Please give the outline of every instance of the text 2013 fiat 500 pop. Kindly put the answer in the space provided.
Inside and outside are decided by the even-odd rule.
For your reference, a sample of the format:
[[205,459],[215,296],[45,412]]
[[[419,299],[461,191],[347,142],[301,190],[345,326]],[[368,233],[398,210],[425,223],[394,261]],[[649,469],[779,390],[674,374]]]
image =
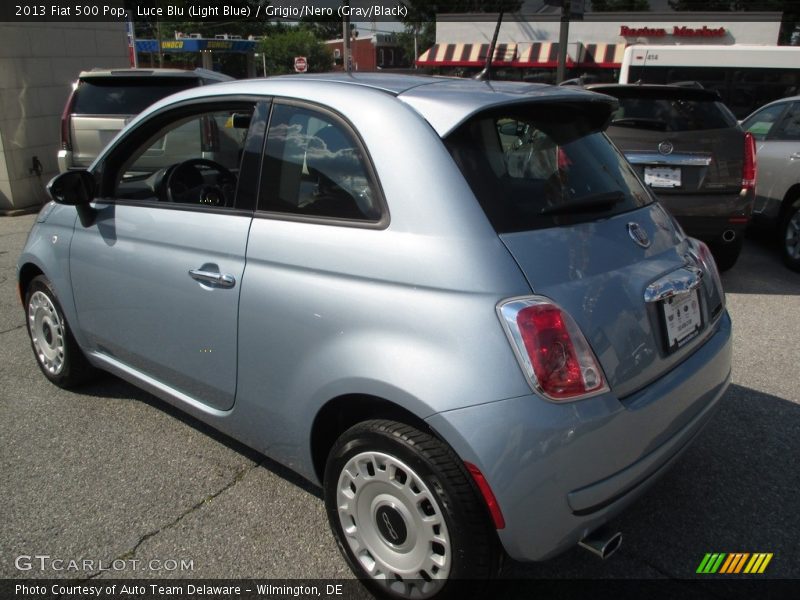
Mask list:
[[54,201],[42,209],[18,264],[18,277],[33,349],[44,375],[57,385],[72,386],[99,368],[121,376],[322,485],[332,530],[349,565],[372,589],[400,597],[430,597],[452,591],[458,579],[492,577],[505,553],[515,560],[540,561],[582,542],[608,555],[620,541],[600,528],[653,482],[706,424],[730,380],[731,325],[715,265],[706,245],[686,237],[603,133],[616,100],[583,90],[535,85],[382,75],[322,75],[224,83],[182,92],[156,103],[128,125],[87,170],[63,173],[49,185]]

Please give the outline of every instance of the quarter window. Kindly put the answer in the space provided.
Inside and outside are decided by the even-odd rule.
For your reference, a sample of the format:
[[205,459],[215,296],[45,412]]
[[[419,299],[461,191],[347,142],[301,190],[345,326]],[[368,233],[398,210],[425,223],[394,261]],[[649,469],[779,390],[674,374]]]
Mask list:
[[290,105],[276,105],[272,112],[265,153],[265,168],[262,177],[262,195],[259,206],[261,210],[293,215],[362,221],[379,221],[381,214],[376,188],[359,145],[351,131],[339,120],[327,114],[309,108]]
[[789,140],[793,141],[800,140],[800,103],[795,102],[791,106],[784,117],[778,130],[776,133],[776,138],[782,140]]
[[785,109],[786,104],[778,104],[763,109],[745,121],[742,126],[745,130],[753,135],[758,140],[765,140]]

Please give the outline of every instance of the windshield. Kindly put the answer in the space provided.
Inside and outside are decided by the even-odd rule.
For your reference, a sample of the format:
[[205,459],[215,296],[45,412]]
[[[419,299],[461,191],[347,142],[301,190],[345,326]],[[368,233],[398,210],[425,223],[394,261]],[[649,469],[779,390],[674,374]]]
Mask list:
[[632,210],[653,201],[626,160],[600,131],[586,132],[574,110],[550,109],[529,112],[511,111],[474,118],[463,125],[446,139],[445,143],[494,227],[500,233],[544,228],[589,221]]

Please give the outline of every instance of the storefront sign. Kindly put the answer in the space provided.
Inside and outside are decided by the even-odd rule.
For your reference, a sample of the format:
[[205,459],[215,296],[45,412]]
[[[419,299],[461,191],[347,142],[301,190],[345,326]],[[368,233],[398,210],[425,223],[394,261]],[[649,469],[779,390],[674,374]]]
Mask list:
[[729,32],[723,27],[711,28],[705,25],[699,28],[683,26],[673,26],[671,30],[665,28],[643,27],[631,27],[622,25],[620,28],[619,36],[630,37],[664,37],[670,35],[677,37],[723,37]]

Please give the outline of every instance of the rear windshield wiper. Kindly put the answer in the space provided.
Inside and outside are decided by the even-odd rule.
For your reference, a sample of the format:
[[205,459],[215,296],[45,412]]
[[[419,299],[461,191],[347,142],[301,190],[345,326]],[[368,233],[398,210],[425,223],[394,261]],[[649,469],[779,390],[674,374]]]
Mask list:
[[609,209],[625,200],[625,194],[621,191],[612,191],[584,196],[576,200],[570,200],[563,204],[543,208],[539,213],[541,215],[553,215],[599,211]]

